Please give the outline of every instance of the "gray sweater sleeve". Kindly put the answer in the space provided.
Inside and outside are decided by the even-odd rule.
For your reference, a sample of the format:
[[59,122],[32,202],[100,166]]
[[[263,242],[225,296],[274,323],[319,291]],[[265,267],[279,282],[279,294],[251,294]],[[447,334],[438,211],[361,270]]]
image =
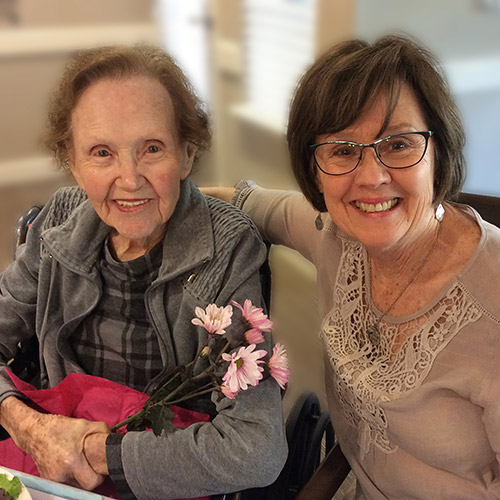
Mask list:
[[[215,396],[217,415],[211,422],[194,424],[186,429],[158,437],[149,432],[130,432],[122,439],[122,462],[127,482],[137,498],[147,500],[201,496],[265,486],[273,482],[281,470],[286,460],[287,450],[282,414],[281,390],[273,379],[268,378],[257,386],[242,392],[233,400],[225,398],[217,402]],[[262,260],[263,245],[254,232],[247,230],[242,236],[234,251],[225,283],[219,294],[218,303],[228,303],[231,299],[242,303],[246,299],[251,299],[254,304],[261,304],[261,291],[257,262]],[[270,349],[270,337],[266,346]],[[240,276],[249,275],[242,281]]]

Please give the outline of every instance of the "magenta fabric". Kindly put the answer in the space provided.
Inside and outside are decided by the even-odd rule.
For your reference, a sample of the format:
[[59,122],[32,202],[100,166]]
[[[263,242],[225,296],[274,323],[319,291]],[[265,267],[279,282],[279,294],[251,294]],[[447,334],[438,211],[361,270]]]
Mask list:
[[[103,378],[82,374],[70,374],[59,384],[53,388],[38,390],[31,385],[23,381],[10,372],[8,373],[16,388],[41,408],[48,413],[96,421],[105,421],[110,427],[140,410],[148,397],[146,394]],[[0,465],[34,475],[39,476],[38,470],[32,459],[15,445],[11,438],[0,442]],[[196,422],[205,422],[209,420],[209,415],[173,406],[171,408],[175,415],[173,421],[175,428],[185,428]],[[116,499],[120,498],[110,479],[107,479],[95,492]],[[209,497],[203,497],[195,500],[208,500]]]

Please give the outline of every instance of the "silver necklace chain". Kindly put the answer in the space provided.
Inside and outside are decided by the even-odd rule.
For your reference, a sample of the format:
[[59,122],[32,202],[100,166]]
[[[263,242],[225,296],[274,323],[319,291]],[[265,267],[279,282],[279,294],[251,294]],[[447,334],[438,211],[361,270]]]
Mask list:
[[369,340],[374,344],[378,344],[380,340],[380,331],[379,326],[382,321],[391,311],[407,290],[414,282],[422,270],[429,260],[436,247],[441,230],[441,221],[438,219],[438,228],[432,244],[429,250],[420,264],[401,291],[392,302],[387,310],[382,315],[378,317],[376,321],[372,326],[368,328],[367,332]]

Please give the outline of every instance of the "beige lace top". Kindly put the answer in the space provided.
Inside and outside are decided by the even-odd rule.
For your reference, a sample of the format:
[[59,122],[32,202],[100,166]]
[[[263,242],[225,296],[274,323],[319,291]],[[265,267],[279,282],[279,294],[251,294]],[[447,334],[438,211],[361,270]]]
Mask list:
[[356,498],[438,499],[467,499],[500,498],[500,229],[486,223],[469,207],[462,207],[478,220],[482,233],[480,243],[465,269],[453,280],[424,308],[413,315],[402,318],[385,317],[379,326],[383,334],[372,342],[365,332],[382,314],[372,302],[367,254],[362,246],[339,231],[326,214],[318,224],[317,215],[300,194],[251,188],[243,188],[238,194],[239,205],[252,217],[268,240],[295,248],[315,264],[318,272],[319,304],[324,317],[320,334],[325,347],[326,377],[330,409],[338,438],[358,480]]

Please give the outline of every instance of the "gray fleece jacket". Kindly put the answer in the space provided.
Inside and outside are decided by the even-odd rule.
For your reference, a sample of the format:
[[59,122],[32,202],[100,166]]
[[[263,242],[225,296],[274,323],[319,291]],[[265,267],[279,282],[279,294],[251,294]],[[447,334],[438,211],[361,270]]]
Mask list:
[[[77,325],[94,310],[100,299],[102,286],[96,263],[110,228],[99,218],[82,190],[72,187],[60,189],[46,205],[30,229],[26,243],[19,248],[15,260],[2,274],[0,280],[0,353],[2,360],[0,371],[0,401],[10,395],[19,395],[5,372],[5,361],[15,355],[17,343],[37,334],[40,343],[41,387],[55,386],[69,373],[82,371],[73,356],[69,340]],[[121,441],[120,452],[126,482],[137,498],[150,500],[193,497],[263,486],[272,482],[283,467],[287,453],[284,433],[280,389],[273,379],[267,379],[259,385],[241,393],[235,400],[213,398],[215,418],[207,423],[193,424],[187,429],[158,437],[149,432],[129,432]],[[201,194],[191,181],[182,182],[180,200],[169,222],[163,248],[162,264],[157,278],[147,290],[145,300],[151,323],[157,334],[165,371],[191,361],[205,338],[202,329],[191,324],[195,307],[210,304],[227,305],[231,299],[242,303],[247,298],[257,305],[262,303],[258,269],[266,257],[266,250],[254,226],[244,214],[228,204]]]

